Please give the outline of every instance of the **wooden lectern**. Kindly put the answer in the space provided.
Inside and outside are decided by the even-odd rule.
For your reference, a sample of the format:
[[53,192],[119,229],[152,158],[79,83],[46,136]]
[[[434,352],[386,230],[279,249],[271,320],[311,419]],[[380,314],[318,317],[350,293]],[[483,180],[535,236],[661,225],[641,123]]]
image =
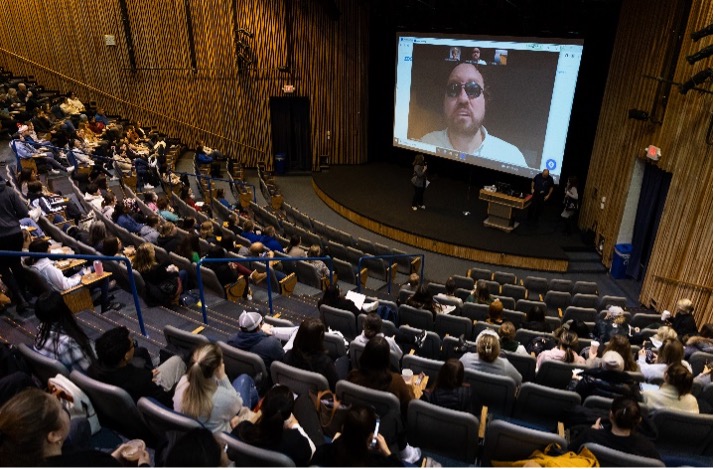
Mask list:
[[531,204],[531,196],[530,194],[525,198],[514,197],[503,193],[481,189],[479,195],[479,199],[484,200],[488,202],[487,217],[484,221],[485,226],[499,229],[506,232],[510,232],[517,228],[519,223],[514,221],[514,209],[525,209]]

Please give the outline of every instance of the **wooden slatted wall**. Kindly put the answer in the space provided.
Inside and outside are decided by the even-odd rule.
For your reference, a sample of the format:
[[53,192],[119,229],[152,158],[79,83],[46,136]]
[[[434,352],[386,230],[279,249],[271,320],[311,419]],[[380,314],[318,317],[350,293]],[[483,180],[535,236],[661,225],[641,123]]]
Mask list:
[[[636,157],[644,154],[644,148],[651,144],[661,147],[663,155],[657,166],[673,175],[671,184],[640,296],[641,303],[661,309],[673,309],[677,300],[684,297],[690,298],[696,305],[696,315],[700,323],[712,322],[713,218],[713,202],[712,95],[690,91],[683,97],[676,87],[672,88],[661,124],[631,120],[627,117],[629,109],[636,108],[650,111],[657,92],[658,82],[644,76],[660,76],[664,63],[672,58],[664,55],[668,38],[672,31],[678,2],[669,0],[631,0],[623,2],[618,32],[584,196],[580,226],[585,229],[596,225],[596,232],[605,238],[603,262],[610,266],[612,249],[616,241]],[[712,23],[712,0],[694,0],[683,45],[678,54],[677,67],[673,81],[682,83],[699,71],[712,65],[712,57],[690,66],[684,58],[713,42],[709,37],[695,43],[690,40],[690,33]],[[607,201],[604,209],[600,209],[600,200],[605,196]],[[703,86],[712,91],[712,81],[707,81]]]
[[[229,155],[239,156],[249,166],[255,166],[271,154],[269,96],[282,96],[281,87],[288,83],[296,85],[296,95],[310,97],[313,168],[318,166],[318,155],[329,154],[334,164],[356,164],[367,160],[367,5],[363,2],[340,0],[336,2],[342,14],[338,21],[331,20],[316,0],[126,0],[138,71],[131,71],[119,0],[107,0],[91,4],[77,0],[25,0],[21,2],[0,2],[0,64],[20,75],[31,75],[48,88],[63,91],[74,90],[82,100],[94,100],[108,112],[157,127],[193,146],[198,138]],[[233,23],[255,34],[253,38],[242,36],[257,58],[255,66],[242,73],[238,71]],[[286,16],[293,14],[294,57],[292,73],[279,71],[287,57]],[[192,71],[187,16],[191,17],[197,69]],[[104,34],[115,35],[117,46],[104,46]]]

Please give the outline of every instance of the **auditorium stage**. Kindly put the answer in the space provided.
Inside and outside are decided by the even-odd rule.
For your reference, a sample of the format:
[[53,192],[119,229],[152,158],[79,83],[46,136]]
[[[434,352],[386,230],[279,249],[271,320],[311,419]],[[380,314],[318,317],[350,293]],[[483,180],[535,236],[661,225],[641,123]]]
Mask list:
[[[337,166],[313,175],[313,185],[319,197],[334,210],[354,223],[387,237],[422,249],[479,262],[537,270],[567,272],[569,258],[565,250],[585,249],[578,234],[567,236],[561,233],[560,218],[562,196],[557,187],[551,201],[545,208],[538,226],[526,225],[526,211],[518,211],[516,219],[521,224],[511,233],[483,226],[483,221],[486,217],[487,203],[478,199],[479,187],[471,187],[469,191],[466,183],[439,175],[432,178],[425,194],[426,210],[411,210],[412,187],[410,180],[413,169],[388,163],[373,163],[362,165]],[[528,190],[530,183],[525,178],[523,190]],[[462,215],[465,210],[470,212],[469,216]]]

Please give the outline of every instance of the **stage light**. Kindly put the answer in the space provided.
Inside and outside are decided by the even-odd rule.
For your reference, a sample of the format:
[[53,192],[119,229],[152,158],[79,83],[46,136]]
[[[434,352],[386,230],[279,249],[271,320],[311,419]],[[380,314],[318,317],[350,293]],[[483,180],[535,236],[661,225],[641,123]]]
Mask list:
[[687,81],[680,86],[680,93],[684,95],[685,94],[696,86],[702,83],[709,78],[712,79],[713,70],[712,68],[708,68],[696,74]]
[[712,56],[713,51],[713,47],[714,46],[710,45],[695,53],[685,58],[691,65],[705,58]]

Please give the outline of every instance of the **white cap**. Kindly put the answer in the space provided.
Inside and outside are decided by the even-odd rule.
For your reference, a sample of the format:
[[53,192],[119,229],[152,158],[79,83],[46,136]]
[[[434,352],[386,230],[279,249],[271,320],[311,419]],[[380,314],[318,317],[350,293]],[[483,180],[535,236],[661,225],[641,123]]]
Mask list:
[[239,318],[239,326],[241,330],[246,331],[252,331],[258,328],[263,320],[263,316],[257,312],[249,312],[243,311]]

